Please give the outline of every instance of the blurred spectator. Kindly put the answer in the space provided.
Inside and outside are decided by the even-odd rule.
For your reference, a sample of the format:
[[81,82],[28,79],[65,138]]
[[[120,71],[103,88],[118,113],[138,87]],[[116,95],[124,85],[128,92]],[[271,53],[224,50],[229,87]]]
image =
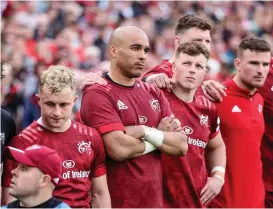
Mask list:
[[[93,1],[78,0],[74,1],[11,1],[1,0],[2,27],[1,36],[1,61],[6,61],[12,68],[14,79],[18,85],[29,84],[25,81],[39,62],[49,64],[62,64],[73,68],[80,72],[96,71],[101,68],[102,64],[108,61],[107,45],[110,35],[114,28],[123,25],[135,25],[143,29],[149,37],[152,50],[149,56],[145,71],[159,64],[162,59],[169,59],[174,46],[172,38],[175,21],[185,14],[194,13],[206,19],[210,19],[214,26],[212,33],[212,41],[211,58],[207,77],[221,81],[233,73],[233,59],[236,55],[236,49],[240,40],[247,35],[255,35],[265,37],[272,44],[273,36],[273,1],[245,1],[241,2],[233,1],[210,1],[184,2],[175,1],[171,2],[157,1],[107,1],[103,0]],[[29,92],[24,92],[24,98],[28,99]],[[5,92],[9,88],[5,86]],[[24,88],[29,90],[29,86]]]

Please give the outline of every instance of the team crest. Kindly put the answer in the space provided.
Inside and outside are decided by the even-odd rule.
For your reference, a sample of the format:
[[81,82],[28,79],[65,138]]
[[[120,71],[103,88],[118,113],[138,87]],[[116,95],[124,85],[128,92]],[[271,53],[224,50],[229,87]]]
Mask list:
[[206,125],[204,126],[208,126],[208,116],[201,115],[199,116],[200,118],[200,123],[202,126]]
[[151,104],[151,108],[155,111],[161,111],[160,105],[158,100],[152,99],[152,101],[151,99],[149,103]]
[[90,155],[91,153],[91,142],[87,143],[83,141],[82,141],[78,143],[78,151],[82,154],[86,154]]

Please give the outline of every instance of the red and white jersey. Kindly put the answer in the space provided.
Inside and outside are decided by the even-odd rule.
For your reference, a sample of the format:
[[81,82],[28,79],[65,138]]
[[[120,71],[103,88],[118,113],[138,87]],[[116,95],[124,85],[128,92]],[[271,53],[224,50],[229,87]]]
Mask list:
[[[164,95],[160,90],[140,81],[136,81],[134,87],[125,87],[108,80],[108,85],[104,86],[100,85],[94,85],[90,87],[84,92],[81,110],[81,117],[85,124],[94,127],[102,134],[113,131],[124,131],[124,126],[145,125],[151,127],[157,127],[161,119],[172,114],[167,100]],[[107,171],[108,185],[111,197],[112,207],[127,208],[135,207],[139,208],[150,207],[163,207],[162,186],[162,178],[160,160],[160,152],[156,150],[150,153],[137,158],[127,160],[120,162],[115,161],[109,158],[107,160]]]
[[219,132],[219,125],[220,121],[216,109],[215,105],[203,96],[199,95],[196,95],[192,103],[186,103],[176,97],[174,93],[165,91],[165,95],[169,102],[172,110],[181,123],[184,132],[188,138],[188,145],[189,145],[187,154],[183,157],[169,156],[162,153],[163,190],[164,200],[164,207],[171,208],[198,208],[205,207],[200,200],[200,194],[207,181],[208,174],[207,174],[205,158],[205,149],[210,139],[213,139]]
[[261,150],[263,165],[263,177],[266,191],[268,191],[273,192],[273,58],[271,58],[270,67],[270,69],[267,78],[263,87],[259,89],[263,96],[265,101],[264,106],[265,131],[265,132],[262,143]]
[[225,83],[227,96],[225,96],[223,102],[216,104],[217,110],[221,120],[220,130],[226,146],[227,160],[225,183],[222,190],[218,196],[211,202],[210,207],[219,207],[230,208],[235,207],[239,208],[246,207],[250,208],[251,207],[260,208],[264,207],[265,192],[262,177],[262,166],[260,150],[261,143],[264,130],[264,120],[263,113],[264,103],[262,95],[257,90],[253,96],[251,96],[249,91],[240,88],[233,80],[230,80]]
[[[91,199],[90,194],[92,183],[91,178],[102,176],[106,174],[105,159],[105,153],[102,139],[96,130],[74,121],[72,121],[69,129],[64,132],[53,132],[47,129],[35,121],[18,135],[12,139],[10,146],[12,146],[20,149],[24,149],[34,144],[44,145],[57,151],[62,161],[62,176],[54,191],[53,196],[61,200],[66,203],[71,207],[81,208],[79,207],[89,208]],[[3,187],[9,187],[11,180],[11,170],[15,168],[18,165],[13,161],[7,160],[4,171],[3,182]]]
[[151,75],[156,74],[162,73],[166,74],[169,78],[172,78],[173,76],[172,68],[172,64],[167,60],[162,60],[162,62],[158,65],[147,72],[142,78],[146,78]]

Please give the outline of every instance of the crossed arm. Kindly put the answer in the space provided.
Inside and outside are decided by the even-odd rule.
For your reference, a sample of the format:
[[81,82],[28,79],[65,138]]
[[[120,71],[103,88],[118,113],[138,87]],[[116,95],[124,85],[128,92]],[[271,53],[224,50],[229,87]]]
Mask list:
[[165,153],[171,155],[175,155],[182,156],[186,154],[188,147],[186,137],[182,132],[163,132],[164,136],[162,144],[158,147],[154,146],[151,142],[142,140],[142,138],[145,138],[145,129],[141,126],[130,126],[126,128],[125,133],[122,131],[114,131],[106,133],[102,137],[104,141],[105,147],[108,154],[113,160],[121,161],[141,156],[149,152],[145,152],[147,146],[154,147],[152,151],[156,149],[156,148]]

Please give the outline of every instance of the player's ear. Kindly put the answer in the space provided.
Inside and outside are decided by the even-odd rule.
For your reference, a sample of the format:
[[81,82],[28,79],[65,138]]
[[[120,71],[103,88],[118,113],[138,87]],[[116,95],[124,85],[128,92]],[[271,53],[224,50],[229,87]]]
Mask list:
[[116,58],[116,47],[113,45],[111,45],[109,49],[110,51],[110,55],[111,57]]
[[47,187],[50,183],[51,185],[51,177],[48,175],[42,175],[40,179],[40,187]]
[[181,43],[181,41],[179,36],[175,36],[174,38],[174,42],[176,49]]
[[41,106],[40,101],[41,103],[41,99],[39,94],[35,94],[35,97],[39,105]]
[[234,65],[237,71],[240,71],[240,66],[241,62],[240,58],[236,58],[234,61]]

